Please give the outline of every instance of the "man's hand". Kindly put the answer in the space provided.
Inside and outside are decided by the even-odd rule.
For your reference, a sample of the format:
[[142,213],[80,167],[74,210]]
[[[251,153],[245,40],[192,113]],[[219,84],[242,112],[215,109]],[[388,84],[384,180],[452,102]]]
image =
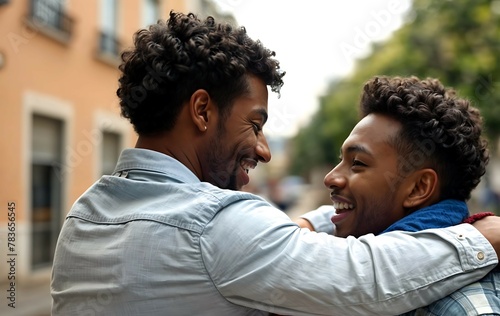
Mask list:
[[496,216],[488,216],[484,218],[477,221],[472,224],[492,245],[496,252],[498,258],[500,258],[500,217]]
[[309,221],[303,218],[298,218],[293,221],[300,226],[302,228],[307,228],[311,230],[312,231],[314,231],[314,228]]
[[323,232],[330,234],[334,234],[335,225],[331,222],[331,218],[335,213],[335,208],[331,205],[322,205],[316,209],[303,214],[298,218],[293,221],[303,228],[307,228],[312,231]]

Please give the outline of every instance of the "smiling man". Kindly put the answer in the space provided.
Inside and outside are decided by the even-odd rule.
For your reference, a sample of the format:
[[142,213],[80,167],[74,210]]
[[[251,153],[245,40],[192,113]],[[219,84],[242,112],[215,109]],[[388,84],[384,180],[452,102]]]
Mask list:
[[[446,89],[437,79],[427,79],[391,77],[376,77],[366,83],[361,100],[360,109],[362,118],[342,145],[340,162],[325,178],[325,185],[331,189],[331,198],[337,213],[331,218],[335,228],[335,235],[343,237],[351,236],[358,237],[370,233],[378,234],[394,230],[414,231],[451,226],[462,222],[469,216],[466,202],[484,174],[489,159],[486,141],[481,137],[482,121],[478,110],[470,105],[469,100],[458,98],[452,89]],[[500,272],[493,272],[479,282],[470,285],[431,305],[404,315],[500,315]]]
[[[498,262],[496,250],[500,248],[500,238],[494,231],[500,228],[500,219],[484,220],[474,226],[462,225],[431,232],[422,232],[412,235],[396,232],[373,238],[351,241],[302,229],[285,214],[260,197],[239,190],[249,182],[249,170],[272,159],[263,130],[267,117],[268,87],[277,93],[283,83],[283,74],[272,52],[247,36],[245,28],[217,23],[210,17],[202,21],[192,14],[186,15],[172,12],[168,21],[161,21],[135,34],[133,47],[124,53],[118,92],[122,115],[130,120],[138,135],[137,145],[122,152],[113,175],[102,177],[75,202],[64,223],[56,247],[51,287],[53,302],[52,315],[149,315],[264,315],[271,311],[283,314],[339,315],[386,314],[393,311],[404,312],[430,303],[438,293],[444,295],[486,275]],[[397,255],[404,257],[388,272],[384,265]],[[417,268],[411,265],[429,252],[433,252]],[[470,260],[480,252],[486,254],[482,260]],[[456,235],[468,236],[457,240]]]
[[[393,144],[401,128],[401,124],[389,116],[377,114],[369,114],[358,123],[344,143],[342,147],[341,163],[330,172],[326,177],[325,183],[332,189],[331,198],[337,211],[332,220],[336,227],[336,235],[343,237],[351,235],[359,237],[369,232],[379,233],[389,225],[408,214],[410,210],[403,207],[406,191],[404,187],[406,183],[410,184],[410,180],[399,183],[390,183],[394,175],[398,175],[399,156]],[[348,170],[351,177],[338,177],[343,170]],[[346,190],[341,190],[347,186],[349,187],[348,195],[345,194]],[[391,211],[383,213],[383,210]]]

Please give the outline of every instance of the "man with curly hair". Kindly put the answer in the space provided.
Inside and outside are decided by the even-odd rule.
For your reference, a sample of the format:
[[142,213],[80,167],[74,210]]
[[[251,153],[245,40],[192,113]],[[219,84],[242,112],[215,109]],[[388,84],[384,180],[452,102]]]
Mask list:
[[[348,315],[407,311],[425,305],[438,298],[435,293],[447,294],[472,281],[480,279],[496,265],[500,241],[494,230],[500,228],[499,220],[484,220],[473,226],[467,224],[432,232],[408,233],[388,233],[383,236],[350,241],[300,228],[283,213],[261,198],[239,190],[250,181],[248,172],[260,162],[269,162],[271,155],[262,129],[267,119],[268,86],[277,93],[282,85],[283,74],[272,52],[247,36],[245,29],[217,23],[210,17],[202,21],[192,14],[186,15],[172,12],[168,21],[158,23],[136,33],[133,48],[124,53],[118,94],[123,116],[129,119],[139,136],[136,147],[122,152],[113,175],[102,177],[75,202],[64,223],[56,249],[51,287],[54,315],[262,315],[269,311],[285,314]],[[433,255],[417,267],[410,266],[426,251],[433,251]],[[399,263],[388,272],[385,267],[400,255]],[[470,260],[479,253],[485,254],[483,260]]]
[[[361,119],[344,142],[341,151],[341,161],[325,178],[325,185],[331,189],[331,198],[336,211],[332,218],[335,228],[335,235],[342,237],[358,237],[371,233],[378,234],[397,230],[414,232],[426,229],[446,227],[470,220],[466,202],[484,174],[489,158],[486,141],[482,137],[482,120],[479,112],[468,100],[457,97],[454,89],[446,88],[436,79],[428,78],[422,81],[416,77],[382,77],[373,77],[365,84],[360,105]],[[490,272],[486,277],[426,307],[410,312],[404,315],[500,315],[500,299],[497,290],[500,286],[500,272]],[[422,253],[422,261],[433,253]]]

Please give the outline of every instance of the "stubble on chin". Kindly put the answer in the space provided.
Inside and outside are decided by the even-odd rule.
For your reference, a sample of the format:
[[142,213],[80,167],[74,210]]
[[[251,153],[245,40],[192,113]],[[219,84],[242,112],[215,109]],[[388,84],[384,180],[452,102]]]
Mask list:
[[218,145],[212,146],[213,150],[208,157],[208,163],[210,183],[218,187],[223,189],[238,190],[237,185],[237,168],[240,168],[234,162],[230,162],[219,154],[222,152],[219,150]]

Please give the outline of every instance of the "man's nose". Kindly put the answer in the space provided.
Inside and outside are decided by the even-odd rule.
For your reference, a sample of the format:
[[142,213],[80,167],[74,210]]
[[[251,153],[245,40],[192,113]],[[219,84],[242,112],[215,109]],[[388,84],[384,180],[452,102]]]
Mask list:
[[258,156],[259,161],[266,163],[270,161],[271,159],[271,152],[268,145],[266,138],[263,134],[261,134],[258,140],[256,147],[256,152]]
[[331,189],[342,188],[346,185],[347,180],[346,178],[340,171],[339,165],[338,165],[330,171],[325,177],[324,180],[324,184],[327,188]]

